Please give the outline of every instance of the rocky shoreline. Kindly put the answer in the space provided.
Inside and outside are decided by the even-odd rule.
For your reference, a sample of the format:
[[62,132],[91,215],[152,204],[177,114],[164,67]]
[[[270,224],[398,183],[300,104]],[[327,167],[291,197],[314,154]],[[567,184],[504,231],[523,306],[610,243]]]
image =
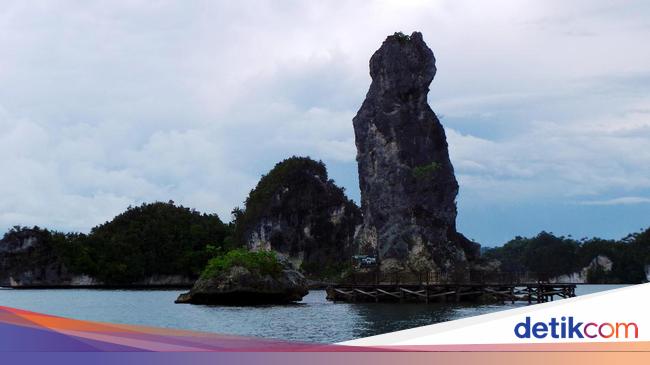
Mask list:
[[302,273],[295,269],[288,259],[281,257],[276,259],[279,266],[276,272],[263,272],[240,265],[230,267],[215,275],[205,274],[193,285],[189,292],[181,294],[175,303],[204,304],[244,305],[275,304],[285,304],[300,301],[308,292],[308,283]]
[[136,289],[177,288],[182,289],[191,287],[196,279],[177,275],[158,275],[147,278],[131,283],[103,283],[96,279],[86,275],[76,276],[70,276],[54,278],[50,277],[48,280],[31,280],[32,275],[24,275],[19,278],[15,278],[11,276],[0,282],[0,287],[16,289]]
[[4,285],[0,286],[0,289],[26,290],[35,289],[86,289],[109,290],[123,289],[124,290],[157,290],[188,289],[192,287],[192,284],[182,285],[109,285],[64,285],[31,285],[9,286]]

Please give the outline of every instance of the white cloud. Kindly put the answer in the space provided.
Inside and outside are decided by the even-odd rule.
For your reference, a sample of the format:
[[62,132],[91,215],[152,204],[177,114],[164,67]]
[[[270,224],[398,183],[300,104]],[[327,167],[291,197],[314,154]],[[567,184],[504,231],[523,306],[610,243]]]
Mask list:
[[602,200],[597,200],[585,201],[579,202],[579,204],[586,205],[605,205],[603,206],[612,205],[618,205],[641,204],[650,204],[650,198],[634,196],[628,197],[622,197],[610,199]]
[[650,151],[646,148],[650,143],[650,135],[634,131],[643,131],[650,127],[650,115],[635,113],[623,116],[603,116],[586,121],[574,120],[569,123],[543,122],[533,123],[530,129],[503,140],[495,141],[462,134],[447,127],[451,156],[459,175],[463,192],[480,202],[493,201],[561,201],[568,198],[603,195],[619,192],[631,192],[650,189]]

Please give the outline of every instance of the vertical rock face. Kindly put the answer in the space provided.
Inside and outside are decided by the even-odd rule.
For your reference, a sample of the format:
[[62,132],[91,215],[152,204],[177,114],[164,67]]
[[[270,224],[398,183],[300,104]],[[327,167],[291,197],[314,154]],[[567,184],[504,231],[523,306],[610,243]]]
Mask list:
[[363,227],[357,237],[362,253],[378,255],[383,271],[394,267],[402,267],[417,271],[430,270],[464,276],[468,274],[468,261],[478,254],[478,245],[468,240],[456,231],[455,222],[457,212],[455,201],[459,188],[449,156],[444,129],[427,102],[429,86],[436,72],[435,58],[418,31],[409,36],[398,33],[388,37],[370,60],[371,85],[365,100],[353,121],[356,140],[363,220]]
[[53,285],[70,280],[72,276],[56,254],[52,236],[50,232],[36,228],[32,229],[15,227],[7,233],[0,240],[0,286],[24,286]]
[[267,174],[260,181],[247,198],[245,208],[236,219],[236,237],[251,250],[273,250],[288,258],[308,275],[313,278],[323,277],[341,272],[340,266],[349,263],[350,257],[355,250],[354,243],[355,231],[361,222],[361,214],[359,208],[345,196],[344,191],[330,180],[324,164],[304,157],[292,157],[279,163]]

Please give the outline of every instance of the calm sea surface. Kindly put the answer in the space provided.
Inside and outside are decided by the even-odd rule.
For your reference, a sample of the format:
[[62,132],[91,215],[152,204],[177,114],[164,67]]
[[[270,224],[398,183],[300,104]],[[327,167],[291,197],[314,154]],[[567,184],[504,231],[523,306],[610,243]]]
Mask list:
[[[325,291],[312,291],[300,303],[293,305],[245,307],[232,307],[174,304],[174,300],[183,291],[173,290],[93,290],[89,289],[29,290],[0,289],[0,305],[77,319],[184,329],[230,334],[323,343],[332,343],[482,314],[513,308],[524,304],[488,305],[420,304],[354,303],[332,303],[325,300]],[[621,287],[613,285],[582,285],[577,287],[577,294],[581,295]]]

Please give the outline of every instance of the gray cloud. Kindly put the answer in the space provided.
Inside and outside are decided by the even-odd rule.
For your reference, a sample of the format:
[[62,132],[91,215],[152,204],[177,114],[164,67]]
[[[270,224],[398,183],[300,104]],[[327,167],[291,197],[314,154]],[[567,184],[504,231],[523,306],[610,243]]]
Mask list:
[[[612,2],[570,2],[500,1],[481,4],[459,1],[419,2],[355,2],[247,1],[149,2],[131,1],[103,3],[7,1],[0,17],[0,86],[0,168],[5,172],[0,184],[0,229],[16,224],[38,224],[66,230],[87,230],[133,203],[168,199],[228,218],[231,208],[240,204],[259,177],[281,159],[294,154],[310,155],[332,166],[332,177],[344,184],[352,197],[358,197],[352,120],[369,85],[368,59],[387,34],[397,31],[421,30],[437,56],[438,73],[431,88],[430,103],[446,124],[453,160],[462,185],[459,202],[464,209],[521,203],[607,200],[617,196],[644,197],[650,191],[648,95],[649,55],[646,44],[648,7],[643,1],[615,7]],[[480,219],[465,220],[461,209],[461,229],[470,232],[483,232]],[[504,221],[505,231],[516,231]],[[477,239],[492,239],[483,233]]]

